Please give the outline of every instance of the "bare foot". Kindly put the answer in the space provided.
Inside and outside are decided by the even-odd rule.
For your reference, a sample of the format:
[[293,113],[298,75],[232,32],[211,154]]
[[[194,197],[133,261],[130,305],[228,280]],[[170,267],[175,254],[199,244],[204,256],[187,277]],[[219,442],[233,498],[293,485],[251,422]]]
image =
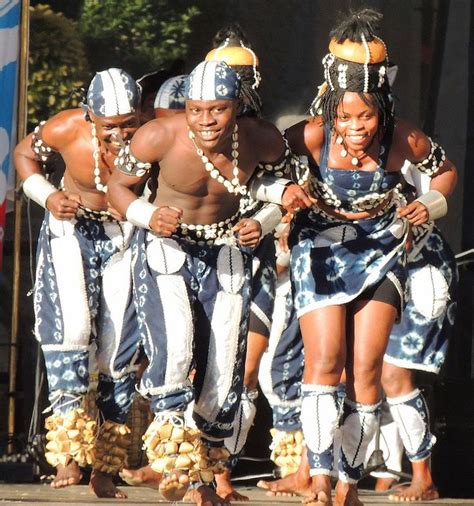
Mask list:
[[199,506],[230,506],[230,502],[220,497],[210,488],[204,485],[197,488],[191,490],[186,494],[185,499],[186,501],[191,502]]
[[310,495],[303,500],[303,504],[311,506],[332,506],[331,493],[331,486],[330,477],[326,475],[316,475],[311,478],[311,488]]
[[392,488],[396,481],[394,478],[390,478],[386,477],[387,478],[377,478],[374,490],[378,492],[385,492],[390,489]]
[[357,484],[349,484],[338,480],[336,487],[336,492],[334,502],[334,506],[363,506],[363,504],[358,497]]
[[94,470],[91,475],[89,486],[90,490],[94,492],[98,498],[127,498],[127,494],[116,487],[113,481],[113,476],[109,474]]
[[56,467],[57,473],[55,478],[51,483],[51,487],[56,488],[61,488],[69,486],[78,484],[82,477],[78,464],[73,460],[66,466],[60,464]]
[[311,479],[309,475],[298,472],[289,475],[283,478],[273,481],[260,480],[257,484],[257,486],[266,490],[268,496],[288,496],[301,495],[306,496],[311,494]]
[[163,476],[159,484],[159,490],[164,499],[173,502],[181,501],[186,494],[189,486],[189,477],[186,472],[174,471],[163,475]]
[[232,501],[239,502],[247,501],[250,499],[246,496],[241,494],[235,490],[231,483],[231,469],[227,469],[222,473],[215,475],[216,487],[216,491],[217,495],[223,498],[228,501]]
[[401,487],[395,492],[389,495],[388,497],[390,501],[398,502],[413,501],[427,501],[439,499],[439,494],[437,489],[433,482],[428,483],[420,481],[413,480],[412,483],[405,487]]
[[123,469],[119,474],[122,479],[130,486],[139,486],[148,487],[154,489],[159,489],[159,484],[162,477],[162,474],[156,472],[148,465],[136,470]]

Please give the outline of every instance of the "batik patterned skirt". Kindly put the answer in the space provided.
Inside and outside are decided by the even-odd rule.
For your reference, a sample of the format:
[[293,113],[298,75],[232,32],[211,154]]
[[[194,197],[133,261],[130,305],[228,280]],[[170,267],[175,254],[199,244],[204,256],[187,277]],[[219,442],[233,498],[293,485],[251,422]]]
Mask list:
[[412,250],[408,256],[407,271],[407,303],[400,322],[394,325],[392,331],[384,360],[392,364],[403,368],[424,370],[430,372],[437,373],[444,362],[450,337],[454,324],[456,308],[457,269],[452,251],[438,229],[431,224],[414,228],[414,238]]
[[386,277],[394,283],[403,302],[404,295],[406,250],[405,245],[408,229],[407,221],[397,217],[395,204],[382,214],[370,219],[354,221],[336,219],[314,208],[299,212],[296,216],[289,238],[291,249],[291,270],[295,308],[299,317],[310,311],[332,305],[337,305],[349,303],[368,288],[374,286]]

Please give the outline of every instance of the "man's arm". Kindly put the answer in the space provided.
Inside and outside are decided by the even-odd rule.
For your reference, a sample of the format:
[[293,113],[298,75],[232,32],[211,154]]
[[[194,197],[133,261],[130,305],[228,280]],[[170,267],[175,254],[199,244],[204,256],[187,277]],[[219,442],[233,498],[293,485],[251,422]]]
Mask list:
[[26,195],[43,207],[50,210],[57,219],[69,219],[75,216],[80,200],[80,196],[72,193],[60,191],[45,179],[42,165],[54,151],[60,152],[73,140],[77,130],[73,117],[75,111],[63,111],[37,127],[34,132],[26,136],[16,147],[13,154],[14,162],[18,175],[23,181],[23,189]]
[[151,230],[162,236],[170,236],[176,229],[183,212],[176,208],[165,206],[160,207],[139,198],[132,189],[140,185],[148,176],[152,162],[160,162],[169,140],[169,133],[157,121],[151,121],[138,129],[129,146],[121,151],[116,160],[116,169],[111,175],[108,182],[108,199],[112,207],[116,209],[132,223],[137,226]]
[[260,160],[255,176],[249,185],[250,194],[254,199],[281,205],[291,212],[311,206],[312,202],[304,190],[290,179],[291,165],[291,153],[289,148],[281,134],[275,126],[268,122],[260,121],[260,131],[258,137],[258,152]]

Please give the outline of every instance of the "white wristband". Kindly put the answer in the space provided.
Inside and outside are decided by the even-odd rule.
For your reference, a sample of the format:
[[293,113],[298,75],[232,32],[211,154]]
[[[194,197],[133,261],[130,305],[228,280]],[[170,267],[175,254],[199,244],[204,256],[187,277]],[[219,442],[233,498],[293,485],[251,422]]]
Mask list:
[[22,187],[24,192],[26,196],[34,201],[44,208],[46,209],[46,203],[49,196],[53,193],[59,191],[56,187],[51,184],[43,175],[38,173],[34,173],[25,180]]
[[281,204],[282,196],[288,184],[293,182],[291,180],[283,178],[276,178],[273,176],[265,174],[256,178],[250,183],[249,188],[250,195],[253,199],[277,204]]
[[274,231],[275,227],[280,223],[282,216],[282,212],[280,208],[277,204],[267,204],[255,213],[251,218],[259,222],[261,226],[262,232],[262,237]]
[[420,202],[427,208],[430,220],[435,220],[445,216],[448,210],[447,201],[444,195],[440,192],[436,190],[431,190],[417,198],[416,201]]
[[131,203],[128,207],[126,213],[126,217],[128,221],[134,225],[150,230],[150,222],[153,214],[159,207],[148,202],[142,198],[138,198]]

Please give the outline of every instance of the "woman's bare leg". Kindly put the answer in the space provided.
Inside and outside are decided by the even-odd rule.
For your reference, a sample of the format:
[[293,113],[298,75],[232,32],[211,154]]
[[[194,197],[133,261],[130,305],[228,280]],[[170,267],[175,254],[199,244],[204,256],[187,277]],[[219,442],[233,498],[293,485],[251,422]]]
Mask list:
[[[337,410],[335,406],[334,391],[339,382],[346,358],[346,306],[330,306],[325,308],[312,311],[300,317],[300,326],[304,342],[305,358],[305,367],[303,377],[303,388],[314,389],[320,393],[327,389],[329,397],[327,399],[332,408],[333,416],[327,426],[321,427],[321,438],[332,439],[337,421]],[[311,477],[311,493],[304,502],[308,504],[328,506],[332,505],[330,475],[333,460],[331,456],[331,464],[320,470],[321,474],[316,474]],[[305,403],[302,407],[303,428],[308,448],[309,467],[311,467],[311,440],[318,421],[309,419],[305,425]],[[307,402],[303,395],[303,403]],[[330,447],[324,451],[330,451]]]
[[[376,424],[374,407],[381,399],[381,379],[383,358],[388,340],[396,315],[396,307],[383,302],[371,300],[372,301],[358,301],[352,304],[348,312],[348,333],[346,371],[346,397],[349,402],[355,402],[364,406],[355,408],[354,414],[359,413],[360,423],[367,421],[368,425],[365,430],[361,429],[353,415],[347,418],[343,426],[343,439],[342,448],[347,462],[356,469],[360,469],[360,465],[363,460],[371,434],[376,428]],[[358,498],[356,482],[350,482],[340,481],[336,487],[335,506],[358,506],[362,504]],[[357,480],[359,471],[355,471],[353,480]]]

